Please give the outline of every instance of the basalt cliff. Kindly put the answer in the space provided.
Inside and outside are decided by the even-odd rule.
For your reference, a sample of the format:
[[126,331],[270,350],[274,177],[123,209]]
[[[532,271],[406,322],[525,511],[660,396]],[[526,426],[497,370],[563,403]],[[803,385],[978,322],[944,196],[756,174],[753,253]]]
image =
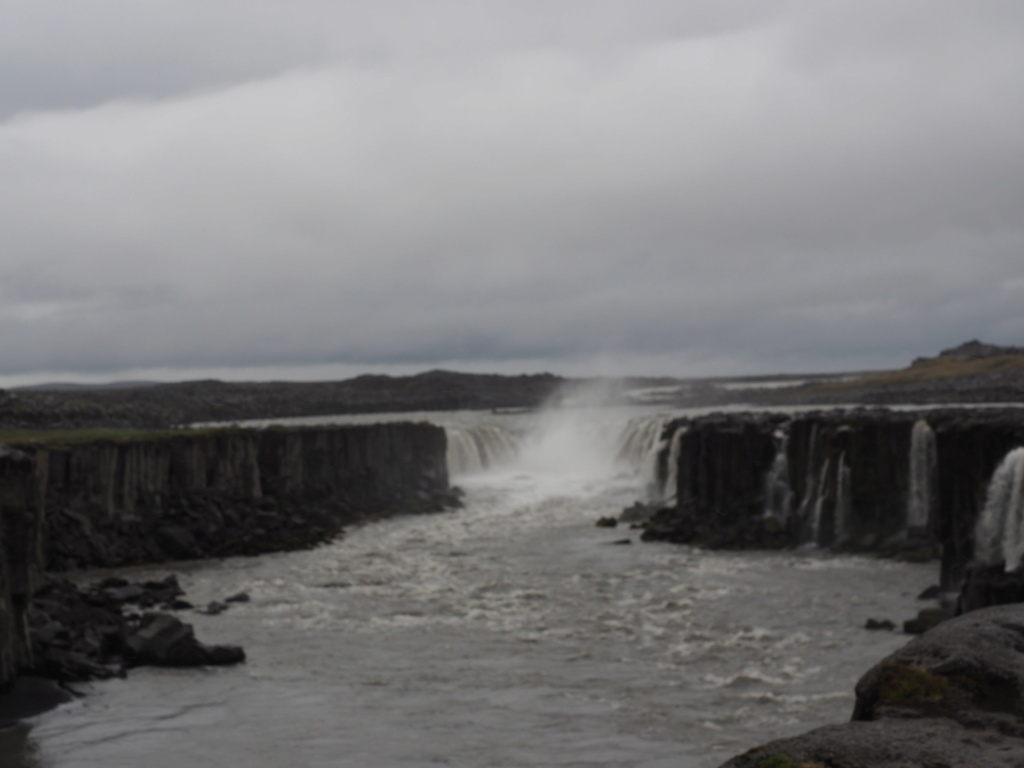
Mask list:
[[[393,423],[387,424],[290,429],[174,431],[163,433],[126,433],[114,438],[62,443],[53,433],[42,442],[0,446],[0,686],[9,686],[19,673],[35,669],[29,621],[33,598],[47,573],[183,559],[257,553],[308,546],[327,540],[348,524],[400,513],[440,511],[454,502],[448,489],[445,430],[428,424]],[[67,440],[83,440],[70,432]]]

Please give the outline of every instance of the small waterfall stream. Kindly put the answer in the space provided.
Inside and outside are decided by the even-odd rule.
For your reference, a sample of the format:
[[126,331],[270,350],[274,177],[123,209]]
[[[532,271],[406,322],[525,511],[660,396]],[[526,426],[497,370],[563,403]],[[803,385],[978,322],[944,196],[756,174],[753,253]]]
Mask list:
[[772,517],[784,524],[788,520],[792,507],[793,493],[790,485],[789,474],[788,447],[789,441],[788,434],[784,431],[780,430],[775,433],[777,445],[775,457],[771,466],[765,477],[765,500],[764,513],[765,517]]
[[926,420],[921,419],[914,424],[911,437],[911,447],[909,459],[909,491],[907,504],[906,527],[909,534],[911,529],[927,530],[932,519],[937,495],[937,458],[935,433]]
[[839,544],[850,538],[852,526],[852,493],[851,470],[846,461],[846,455],[845,450],[839,457],[836,476],[836,495],[834,511],[834,543]]
[[[665,433],[671,417],[663,415],[632,418],[627,424],[619,438],[616,456],[617,463],[639,469],[643,483],[644,495],[648,501],[661,501],[675,492],[674,482],[669,479],[678,460],[679,446],[674,434],[670,436]],[[674,460],[671,452],[673,444],[676,452]]]
[[518,454],[519,442],[513,434],[498,426],[485,424],[466,428],[446,428],[448,444],[447,451],[447,462],[449,474],[454,477],[478,472],[512,460]]
[[1024,552],[1024,525],[1021,520],[1024,515],[1024,446],[1009,451],[992,475],[987,491],[985,506],[975,528],[975,559],[989,565],[1004,563],[1008,572],[1020,565]]

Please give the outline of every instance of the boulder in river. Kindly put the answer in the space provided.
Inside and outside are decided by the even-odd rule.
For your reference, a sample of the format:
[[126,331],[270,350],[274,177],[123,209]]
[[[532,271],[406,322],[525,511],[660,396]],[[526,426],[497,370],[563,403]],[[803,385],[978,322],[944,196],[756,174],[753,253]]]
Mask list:
[[220,665],[237,663],[245,660],[244,650],[236,646],[210,646],[200,643],[194,635],[193,627],[168,614],[160,613],[144,614],[138,630],[126,638],[125,658],[129,665],[185,666]]

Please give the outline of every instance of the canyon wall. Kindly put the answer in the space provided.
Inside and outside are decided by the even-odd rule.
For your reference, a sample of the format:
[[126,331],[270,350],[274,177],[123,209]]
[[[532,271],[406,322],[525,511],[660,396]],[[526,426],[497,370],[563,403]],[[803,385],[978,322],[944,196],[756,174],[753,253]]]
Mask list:
[[399,513],[440,511],[449,503],[445,430],[428,424],[394,423],[293,429],[180,431],[130,439],[61,444],[0,446],[0,688],[32,662],[26,627],[28,605],[45,572],[119,566],[168,560],[257,553],[310,546],[333,537],[344,525]]
[[924,411],[896,411],[857,409],[791,415],[744,413],[675,420],[666,425],[662,444],[673,446],[675,469],[674,506],[659,511],[650,522],[643,538],[724,547],[785,547],[809,544],[852,552],[879,551],[916,560],[941,555],[941,583],[946,591],[960,588],[974,556],[976,528],[993,474],[1009,451],[1024,444],[1024,413],[1016,409],[947,409]]

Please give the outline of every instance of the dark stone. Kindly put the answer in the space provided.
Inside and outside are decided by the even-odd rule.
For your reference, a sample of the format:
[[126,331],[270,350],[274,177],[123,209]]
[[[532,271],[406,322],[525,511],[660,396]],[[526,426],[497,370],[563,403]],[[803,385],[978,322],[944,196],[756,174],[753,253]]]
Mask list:
[[118,587],[108,587],[103,590],[103,595],[112,602],[120,604],[138,601],[146,592],[142,585],[136,584],[132,584]]
[[595,524],[597,527],[612,528],[617,527],[619,521],[616,517],[606,516],[598,519]]
[[698,534],[698,530],[695,518],[692,512],[673,507],[658,510],[650,519],[641,535],[641,541],[663,541],[681,544],[692,543]]
[[868,618],[864,628],[870,630],[882,630],[891,631],[895,629],[896,627],[895,623],[889,620],[879,620],[872,618]]
[[903,631],[907,634],[922,634],[936,626],[947,618],[942,609],[922,609],[914,619],[906,620],[903,624]]
[[1024,602],[1024,570],[1020,569],[1007,573],[1002,564],[991,566],[973,563],[966,568],[964,583],[961,589],[957,607],[957,613],[965,613],[987,607]]
[[183,526],[179,525],[166,525],[155,531],[156,541],[159,546],[168,556],[178,559],[186,559],[202,557],[202,553],[192,532]]
[[921,592],[917,597],[918,600],[932,600],[937,599],[942,595],[942,591],[939,585],[932,585]]
[[660,505],[652,505],[637,501],[631,506],[626,508],[620,513],[619,518],[620,522],[633,524],[646,523],[651,517],[658,510]]
[[55,681],[31,676],[23,676],[14,681],[10,689],[0,694],[0,729],[5,728],[20,720],[36,716],[72,699],[71,693],[58,685]]
[[208,646],[197,642],[192,626],[166,614],[148,614],[143,617],[139,630],[127,638],[127,660],[134,666],[145,664],[174,667],[233,664],[244,660],[245,656],[241,648],[234,646]]
[[246,592],[240,592],[236,594],[228,597],[225,600],[226,603],[238,603],[249,602],[251,598]]

